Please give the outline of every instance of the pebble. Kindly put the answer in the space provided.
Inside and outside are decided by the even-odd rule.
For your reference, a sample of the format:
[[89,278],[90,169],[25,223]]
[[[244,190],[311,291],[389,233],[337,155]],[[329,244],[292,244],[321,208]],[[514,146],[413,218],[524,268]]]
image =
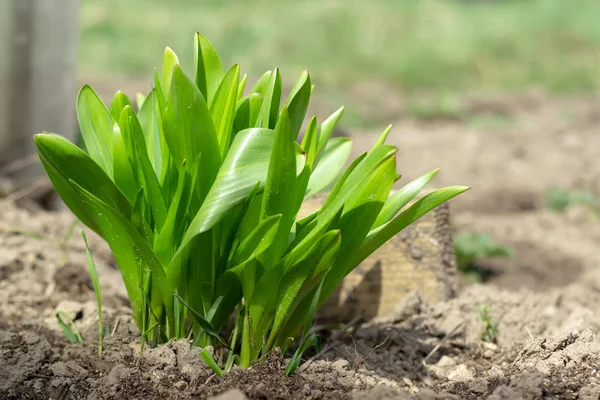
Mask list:
[[186,388],[187,387],[187,383],[184,381],[182,380],[175,383],[174,384],[174,385],[177,389],[182,390]]
[[465,364],[460,364],[450,372],[447,377],[450,381],[461,382],[472,380],[475,376],[472,370],[468,368]]
[[244,393],[241,390],[237,389],[231,389],[217,396],[211,398],[211,400],[246,400],[248,399]]

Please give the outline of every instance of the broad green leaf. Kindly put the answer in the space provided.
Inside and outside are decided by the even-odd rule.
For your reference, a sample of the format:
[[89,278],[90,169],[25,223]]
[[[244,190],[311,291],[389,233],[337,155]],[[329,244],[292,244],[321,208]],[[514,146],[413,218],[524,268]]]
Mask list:
[[237,101],[234,122],[234,134],[243,130],[251,128],[258,127],[256,123],[262,106],[263,96],[258,93],[253,93]]
[[250,93],[257,93],[264,97],[266,95],[267,89],[268,84],[271,79],[273,72],[274,71],[267,71],[260,77],[250,91]]
[[[252,298],[255,286],[262,273],[263,267],[254,256],[230,269],[221,275],[217,283],[217,294],[224,294],[231,295],[232,292],[241,290],[246,303]],[[237,297],[237,303],[241,300],[240,296]],[[276,232],[274,229],[272,236],[273,239]],[[257,256],[263,253],[257,253]]]
[[[274,132],[270,130],[258,129],[252,129],[237,133],[230,150],[208,195],[193,219],[182,240],[181,244],[168,268],[169,275],[173,281],[179,281],[182,275],[184,263],[190,253],[188,247],[197,236],[208,231],[224,218],[233,209],[248,198],[249,194],[256,190],[257,182],[261,188],[266,180],[267,171],[274,140]],[[297,153],[297,166],[303,167],[303,154]]]
[[250,128],[250,97],[245,97],[237,101],[235,115],[233,125],[233,137],[237,132]]
[[[219,226],[221,231],[226,224],[229,230],[227,240],[222,240],[220,268],[217,271],[216,288],[215,295],[223,297],[222,306],[215,317],[215,326],[220,326],[230,316],[231,312],[239,303],[242,297],[241,285],[237,276],[228,276],[229,272],[227,269],[231,267],[232,263],[228,262],[234,257],[233,255],[239,248],[241,244],[248,236],[242,233],[240,229],[243,219],[247,216],[249,207],[252,203],[259,189],[258,183],[252,190],[245,201],[231,210],[229,214]],[[250,257],[257,257],[267,248],[275,234],[274,233],[263,240],[254,250],[260,252]],[[252,260],[250,268],[259,273],[262,269],[255,268],[257,263]],[[250,280],[246,279],[242,276],[242,281],[246,283],[251,283],[253,288],[255,279]],[[244,276],[247,273],[242,270]],[[240,268],[243,270],[246,266]]]
[[396,148],[391,146],[381,146],[368,153],[356,166],[348,176],[346,183],[336,190],[336,187],[325,201],[314,221],[309,233],[299,242],[293,244],[293,247],[284,258],[284,265],[288,268],[296,263],[297,261],[328,228],[331,224],[339,215],[347,200],[356,188],[362,186],[378,168],[390,158],[395,156]]
[[[78,217],[84,213],[87,217],[81,220],[88,225],[90,212],[83,212],[80,201],[73,197],[73,192],[64,188],[65,181],[72,180],[108,204],[126,218],[131,218],[131,204],[100,166],[83,151],[63,137],[53,134],[45,133],[36,135],[34,139],[40,156],[44,163],[52,168],[53,173],[50,177],[55,177],[54,172],[64,180],[58,183],[57,189],[62,189],[63,193],[59,192],[66,204]],[[97,226],[93,222],[91,226]]]
[[[271,260],[277,260],[285,250],[288,240],[289,232],[297,214],[296,193],[296,157],[295,142],[292,135],[291,124],[286,107],[284,106],[280,115],[279,121],[275,130],[275,139],[270,159],[261,212],[261,220],[280,213],[282,215],[276,238],[269,253]],[[272,264],[267,262],[267,269]]]
[[206,317],[207,321],[209,321],[212,325],[212,321],[213,321],[216,314],[222,303],[223,297],[219,296],[213,303],[209,311],[207,312]]
[[249,102],[248,109],[248,128],[257,127],[257,120],[258,120],[263,101],[263,96],[258,93],[252,93],[248,98]]
[[162,87],[158,77],[158,74],[155,68],[154,73],[154,85],[153,89],[154,95],[154,115],[153,115],[160,140],[161,158],[161,171],[159,178],[163,191],[163,195],[167,202],[171,200],[176,188],[175,189],[176,180],[171,178],[173,172],[182,164],[176,164],[176,160],[172,155],[172,151],[169,147],[165,133],[164,116],[166,112],[166,101]]
[[90,157],[97,162],[111,179],[113,176],[112,147],[112,140],[113,128],[115,121],[112,117],[109,111],[99,97],[90,86],[85,85],[79,93],[77,100],[77,113],[83,140]]
[[322,278],[318,285],[318,286],[300,300],[300,304],[296,307],[295,311],[287,321],[280,334],[281,341],[285,339],[283,338],[295,337],[303,324],[304,326],[301,337],[301,342],[303,342],[307,336],[312,325],[316,312],[319,308],[319,303],[321,296],[322,289],[324,282]]
[[[159,78],[157,71],[155,67],[153,75],[153,89],[157,102],[157,109],[163,113],[166,106],[166,94],[163,88],[165,86],[161,82]],[[172,68],[170,68],[172,73],[173,73]]]
[[119,126],[115,124],[112,143],[113,147],[114,177],[114,182],[121,191],[125,194],[132,205],[134,203],[138,188],[132,167],[133,159],[133,154],[128,153],[128,149],[131,149],[132,145],[131,143],[126,143]]
[[[267,270],[260,278],[255,285],[253,293],[250,299],[245,301],[250,316],[251,326],[250,330],[252,338],[250,342],[260,345],[263,341],[263,337],[267,334],[268,329],[273,320],[277,306],[278,297],[276,294],[278,291],[282,280],[284,276],[283,269],[276,266]],[[258,349],[252,348],[253,355],[257,353]]]
[[311,175],[306,192],[305,197],[306,198],[318,193],[333,183],[335,179],[339,177],[344,166],[351,152],[352,147],[352,143],[350,139],[340,137],[332,139],[327,143],[324,151],[316,167]]
[[272,244],[278,230],[281,219],[281,214],[277,214],[269,217],[261,221],[257,227],[243,240],[233,255],[231,261],[231,265],[237,265],[248,261],[258,256],[268,249]]
[[190,173],[186,169],[184,165],[179,170],[179,176],[176,193],[169,207],[165,222],[154,243],[154,249],[157,256],[163,265],[168,265],[179,245],[178,239],[182,237],[184,230],[184,218],[190,201],[192,186],[192,178]]
[[371,229],[374,229],[388,222],[405,206],[416,196],[420,193],[423,188],[428,184],[439,171],[439,169],[435,169],[410,182],[394,193],[390,197],[386,202],[380,214]]
[[[286,369],[286,375],[290,376],[294,373],[300,362],[302,354],[307,350],[315,339],[310,338],[316,338],[316,334],[311,335],[308,339],[308,334],[318,308],[322,287],[324,282],[322,279],[317,288],[311,293],[311,297],[306,297],[303,301],[310,299],[312,299],[309,308],[304,324],[304,328],[301,336],[300,345],[296,352],[295,352]],[[281,335],[281,339],[294,335],[292,333]],[[288,326],[290,320],[288,318]]]
[[327,274],[323,288],[321,305],[330,296],[345,276],[352,270],[346,267],[345,260],[350,259],[360,247],[388,197],[394,182],[396,173],[396,157],[389,157],[375,169],[364,183],[355,187],[345,203],[342,216],[336,225],[341,232],[342,242],[337,259]]
[[315,164],[316,160],[317,153],[318,135],[317,118],[313,116],[309,122],[307,126],[305,134],[303,138],[301,146],[306,154],[306,165],[312,170]]
[[132,216],[131,220],[132,224],[136,229],[142,236],[147,243],[152,243],[154,235],[152,230],[147,222],[150,211],[147,204],[145,200],[144,189],[142,186],[138,191],[136,195],[135,200],[133,204]]
[[239,100],[244,97],[244,93],[247,82],[248,76],[247,74],[244,74],[241,79],[239,85],[238,84],[237,99]]
[[58,171],[43,158],[40,153],[40,160],[53,186],[64,202],[74,215],[85,225],[102,237],[103,235],[100,228],[97,224],[92,213],[82,200],[78,194],[69,183],[67,179],[61,175]]
[[319,139],[317,149],[317,154],[320,155],[327,143],[329,139],[341,117],[344,111],[344,107],[342,107],[336,111],[322,123],[319,127],[318,131],[318,135]]
[[365,155],[357,165],[351,164],[349,169],[353,169],[349,174],[344,174],[336,184],[325,201],[321,210],[325,209],[334,202],[339,200],[341,193],[348,195],[348,192],[352,190],[370,176],[382,163],[386,161],[388,157],[395,156],[397,150],[394,146],[384,145],[374,148]]
[[133,155],[134,163],[138,170],[137,175],[140,179],[141,185],[145,188],[146,200],[147,204],[151,207],[152,214],[158,230],[162,229],[166,219],[167,212],[159,181],[151,164],[145,142],[143,132],[136,115],[130,106],[126,106],[121,115],[119,124],[126,143],[129,139],[133,147],[129,153]]
[[305,197],[313,169],[316,158],[316,149],[318,137],[317,136],[317,121],[315,116],[310,121],[307,127],[302,143],[301,148],[303,149],[306,159],[305,167],[302,172],[298,177],[297,181],[295,194],[296,198],[295,203],[295,209],[299,210]]
[[239,66],[236,64],[227,72],[217,89],[213,99],[210,105],[210,111],[216,131],[222,158],[226,155],[230,145],[237,100],[237,93],[239,81]]
[[300,77],[290,92],[288,98],[284,104],[287,105],[290,119],[293,137],[296,141],[302,125],[304,121],[310,98],[311,92],[311,82],[310,77],[307,71],[303,71]]
[[136,93],[136,101],[137,109],[139,110],[142,108],[147,96],[140,92]]
[[185,159],[190,160],[196,160],[197,156],[201,153],[200,180],[198,187],[201,202],[213,183],[221,164],[221,158],[217,136],[208,107],[201,93],[195,85],[183,72],[179,66],[174,66],[170,93],[166,105],[165,114],[163,118],[164,132],[167,143],[177,165],[181,165]]
[[125,106],[133,107],[133,106],[129,98],[122,92],[118,91],[113,98],[110,107],[110,112],[114,120],[118,121],[121,113]]
[[208,104],[210,104],[216,92],[218,86],[224,75],[221,62],[212,44],[200,33],[196,33],[195,38],[194,56],[195,76],[195,84]]
[[[236,205],[245,200],[256,184],[260,181],[263,188],[266,181],[269,162],[274,142],[274,131],[270,130],[254,128],[240,132],[236,135],[229,152],[220,169],[216,179],[200,209],[194,218],[184,238],[182,246],[198,234],[211,228],[224,217],[227,212]],[[302,154],[296,153],[296,167],[304,167]]]
[[117,211],[90,192],[76,183],[71,181],[75,188],[86,201],[88,205],[93,212],[100,227],[114,255],[122,274],[136,322],[141,326],[142,310],[142,283],[140,279],[143,275],[143,270],[147,267],[151,275],[150,284],[151,296],[150,301],[153,312],[160,320],[164,315],[164,310],[173,327],[172,312],[172,297],[173,289],[165,274],[163,267],[146,241],[133,225]]
[[258,126],[265,128],[274,129],[276,124],[279,111],[280,102],[281,98],[282,86],[281,76],[277,67],[272,74],[266,88],[258,120]]
[[380,136],[376,142],[375,145],[375,147],[382,145],[384,145],[390,132],[392,128],[392,125],[389,125]]
[[449,186],[435,191],[426,195],[417,201],[404,211],[395,217],[389,222],[371,231],[355,256],[349,262],[350,265],[357,265],[365,259],[378,248],[399,232],[439,205],[468,190],[470,188],[463,186]]
[[165,97],[168,97],[171,86],[171,81],[173,74],[174,69],[176,65],[179,65],[179,60],[177,56],[174,51],[170,48],[166,46],[164,53],[160,79],[160,83],[164,91]]
[[[162,162],[163,158],[161,145],[162,127],[162,123],[156,109],[157,104],[156,95],[156,89],[153,89],[150,93],[140,109],[138,113],[138,118],[143,131],[148,154],[153,168],[159,178],[162,176]],[[168,155],[168,148],[164,150]]]
[[361,165],[363,159],[367,156],[368,152],[364,152],[356,158],[354,160],[337,181],[332,189],[329,194],[328,199],[333,199],[346,184],[349,176],[355,170],[357,166]]
[[[216,230],[213,229],[196,236],[191,242],[189,248],[189,261],[184,274],[179,277],[179,284],[183,286],[187,286],[187,290],[185,298],[192,307],[205,315],[211,306],[214,294],[214,286],[216,283],[216,263],[218,262],[217,253]],[[171,270],[169,275],[175,277],[175,275],[171,275]]]
[[258,192],[260,185],[259,182],[250,193],[245,201],[241,203],[232,209],[219,225],[220,243],[220,255],[219,262],[220,266],[217,272],[218,275],[222,274],[230,266],[229,263],[240,244],[245,238],[240,229],[245,218],[249,208]]
[[340,231],[334,230],[328,232],[310,249],[305,258],[301,260],[287,272],[279,286],[276,310],[273,325],[267,345],[270,348],[275,345],[282,345],[283,342],[276,343],[279,340],[287,340],[279,335],[281,330],[304,296],[314,288],[306,285],[313,274],[320,274],[318,281],[320,281],[324,271],[330,268],[336,257],[340,248],[342,236],[340,235]]

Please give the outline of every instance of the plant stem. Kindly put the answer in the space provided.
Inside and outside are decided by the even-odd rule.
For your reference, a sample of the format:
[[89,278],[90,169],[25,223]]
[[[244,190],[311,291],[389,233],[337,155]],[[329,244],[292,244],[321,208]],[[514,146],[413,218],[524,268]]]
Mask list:
[[253,349],[252,344],[252,339],[250,333],[250,321],[247,316],[244,317],[243,324],[242,337],[240,359],[240,366],[243,368],[247,368],[251,365]]

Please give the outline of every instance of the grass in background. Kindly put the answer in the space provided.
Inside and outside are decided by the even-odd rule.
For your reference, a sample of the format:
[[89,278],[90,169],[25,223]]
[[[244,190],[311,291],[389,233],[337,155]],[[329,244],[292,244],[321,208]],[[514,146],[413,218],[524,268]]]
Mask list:
[[[437,93],[519,91],[537,87],[551,93],[578,93],[600,88],[600,25],[596,17],[600,14],[600,3],[596,0],[501,0],[484,2],[461,0],[312,0],[256,0],[251,2],[240,0],[82,0],[80,65],[86,74],[144,77],[168,43],[181,55],[183,63],[191,66],[191,50],[188,39],[194,31],[202,31],[219,48],[225,65],[230,65],[234,59],[251,75],[279,66],[286,77],[296,77],[302,69],[308,68],[319,79],[316,83],[320,94],[325,101],[338,103],[341,97],[351,109],[364,111],[350,118],[356,125],[366,121],[375,122],[397,112],[387,99],[398,93],[431,92]],[[285,65],[273,65],[274,60],[285,61]]]

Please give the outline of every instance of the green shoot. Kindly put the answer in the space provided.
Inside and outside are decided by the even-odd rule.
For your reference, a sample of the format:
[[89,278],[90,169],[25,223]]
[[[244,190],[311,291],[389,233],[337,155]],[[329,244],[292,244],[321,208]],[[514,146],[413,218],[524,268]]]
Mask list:
[[98,355],[101,356],[103,348],[104,327],[102,321],[102,312],[101,297],[100,286],[97,273],[96,267],[91,253],[88,244],[86,236],[83,230],[80,233],[84,241],[86,250],[87,262],[88,267],[94,288],[95,293],[97,302],[98,324],[98,333],[99,337],[98,346]]
[[508,247],[496,243],[489,235],[480,233],[471,232],[462,234],[457,236],[454,241],[454,249],[456,257],[458,269],[465,274],[471,279],[476,282],[480,282],[485,280],[486,272],[483,268],[478,265],[478,261],[485,258],[496,257],[513,257],[513,252]]
[[200,355],[202,358],[206,363],[217,375],[221,377],[223,376],[223,372],[216,362],[213,357],[205,348],[200,351]]
[[598,203],[595,195],[588,191],[571,191],[561,188],[554,187],[549,189],[546,193],[546,205],[550,210],[558,212],[565,212],[570,206],[579,205],[583,205],[591,207],[594,212],[598,209]]
[[482,323],[483,327],[480,335],[480,339],[486,342],[495,343],[497,342],[498,328],[498,322],[494,321],[490,315],[491,309],[491,305],[487,304],[478,306],[479,312],[479,319]]
[[[67,339],[70,343],[83,343],[83,338],[80,331],[75,325],[71,318],[63,311],[56,312],[56,317],[59,325],[65,335]],[[67,322],[64,321],[63,318],[66,319]]]

